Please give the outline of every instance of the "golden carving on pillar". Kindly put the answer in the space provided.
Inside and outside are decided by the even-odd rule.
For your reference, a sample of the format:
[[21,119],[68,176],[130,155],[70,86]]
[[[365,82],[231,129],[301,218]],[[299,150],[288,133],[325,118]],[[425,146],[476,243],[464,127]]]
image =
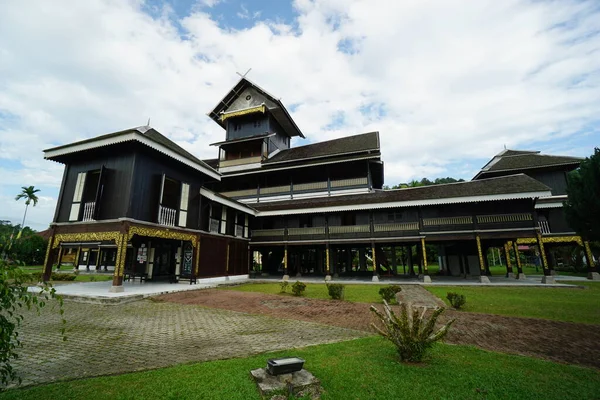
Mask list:
[[146,227],[134,226],[129,227],[128,240],[130,240],[136,234],[142,236],[176,240],[189,241],[191,242],[193,247],[198,247],[198,235],[192,233],[188,233],[169,230],[152,228]]
[[476,235],[476,241],[478,252],[479,261],[480,265],[480,269],[481,271],[485,271],[485,265],[484,261],[482,248],[481,245],[481,241],[479,235]]
[[373,245],[372,249],[373,269],[375,273],[377,270],[376,254],[376,250],[374,246]]
[[512,265],[510,255],[510,243],[512,242],[508,242],[504,244],[504,246],[505,254],[507,266],[508,269],[512,269]]
[[426,271],[428,271],[427,258],[426,250],[425,239],[423,238],[421,238],[422,254],[423,264],[425,272]]
[[49,239],[46,253],[44,263],[44,272],[46,267],[47,266],[51,251],[54,249],[53,243],[54,239],[54,236],[51,236]]
[[538,236],[538,244],[540,252],[541,259],[542,261],[542,265],[544,269],[548,269],[549,268],[545,251],[543,239],[541,235],[539,233]]
[[198,241],[198,245],[195,249],[196,253],[195,256],[196,262],[194,270],[194,276],[198,277],[200,258],[200,251],[201,247],[200,244],[200,240]]
[[287,246],[284,250],[284,268],[287,272],[288,266],[288,251]]
[[326,270],[328,274],[330,270],[330,249],[328,248],[326,248]]
[[589,266],[593,266],[594,264],[593,255],[588,241],[585,241],[584,244],[584,248],[587,260],[589,261],[587,262]]
[[230,251],[230,243],[227,244],[226,261],[226,272],[230,271],[229,270]]
[[583,247],[583,242],[580,236],[555,236],[553,237],[542,237],[542,242],[545,243],[568,243],[573,242]]
[[127,238],[127,234],[119,234],[119,238],[117,242],[117,252],[116,256],[115,265],[114,276],[121,277],[123,276],[126,258],[126,254],[128,241]]
[[518,245],[516,241],[514,242],[512,242],[515,254],[515,260],[519,271],[521,271],[522,268],[519,254]]

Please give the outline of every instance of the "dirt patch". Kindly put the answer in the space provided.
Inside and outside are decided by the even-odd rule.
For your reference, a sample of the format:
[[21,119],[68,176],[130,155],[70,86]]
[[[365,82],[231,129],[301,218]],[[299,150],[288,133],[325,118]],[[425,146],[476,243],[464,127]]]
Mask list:
[[[583,324],[552,321],[540,319],[510,317],[487,314],[461,312],[449,310],[443,314],[440,323],[452,317],[457,319],[446,340],[447,343],[473,345],[489,350],[533,356],[551,360],[600,368],[600,326]],[[372,332],[370,325],[373,320],[368,303],[354,303],[342,301],[311,299],[279,295],[211,289],[168,294],[160,296],[160,300],[184,304],[190,304],[258,314],[263,314],[279,318],[307,321]]]

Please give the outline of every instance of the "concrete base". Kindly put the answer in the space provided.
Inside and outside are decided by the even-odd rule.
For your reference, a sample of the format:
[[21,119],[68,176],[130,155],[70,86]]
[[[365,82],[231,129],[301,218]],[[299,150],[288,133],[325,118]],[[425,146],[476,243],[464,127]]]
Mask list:
[[290,277],[290,276],[286,274],[286,275],[283,276],[282,280],[285,281],[289,281]]
[[523,273],[518,273],[518,274],[516,278],[516,279],[520,280],[524,280],[526,279],[526,275]]
[[506,277],[509,278],[515,279],[513,278],[515,278],[515,274],[513,272],[509,272]]
[[600,273],[596,272],[589,272],[588,275],[587,279],[596,281],[600,280]]
[[229,275],[228,277],[227,275],[225,278],[225,281],[229,281],[230,279]]
[[372,282],[379,282],[379,276],[377,275],[373,275],[372,280]]
[[109,292],[113,293],[117,293],[124,292],[124,287],[122,285],[116,286],[115,287],[114,285],[110,287]]
[[325,277],[325,281],[331,281],[332,279],[331,275],[326,275]]
[[541,282],[544,284],[556,284],[556,280],[555,280],[554,276],[550,275],[548,276],[543,276]]
[[[251,370],[250,374],[255,381],[263,398],[270,398],[275,394],[292,392],[295,398],[301,398],[320,399],[322,388],[319,380],[312,374],[305,369],[289,374],[284,374],[277,376],[270,375],[264,368]],[[287,399],[288,395],[284,395],[280,398]]]
[[431,277],[428,275],[423,275],[422,282],[425,283],[432,283]]
[[551,275],[553,276],[557,275],[556,271],[553,269],[551,269],[550,272]]
[[479,282],[482,283],[487,283],[487,284],[491,283],[488,276],[484,275],[481,275],[479,278]]

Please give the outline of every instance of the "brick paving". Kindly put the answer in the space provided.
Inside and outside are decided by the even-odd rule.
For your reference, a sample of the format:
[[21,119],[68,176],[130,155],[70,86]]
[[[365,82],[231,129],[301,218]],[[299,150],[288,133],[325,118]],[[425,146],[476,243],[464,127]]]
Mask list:
[[367,335],[360,331],[296,320],[280,319],[269,316],[147,300],[115,306],[107,306],[65,302],[65,316],[67,320],[67,342],[62,342],[60,332],[60,319],[56,311],[47,306],[39,316],[32,312],[28,312],[21,331],[24,347],[18,351],[20,356],[13,364],[26,385],[45,383],[53,381],[129,372],[169,366],[176,364],[246,356],[263,352],[352,339]]

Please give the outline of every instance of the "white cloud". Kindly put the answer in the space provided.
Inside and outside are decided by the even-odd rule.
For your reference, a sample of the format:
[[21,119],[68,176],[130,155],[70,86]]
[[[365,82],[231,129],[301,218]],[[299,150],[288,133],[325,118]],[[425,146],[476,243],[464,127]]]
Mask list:
[[[490,157],[504,146],[528,147],[532,142],[560,138],[562,145],[550,145],[570,153],[591,153],[591,149],[574,139],[599,133],[588,128],[598,121],[597,111],[600,101],[599,12],[593,1],[536,2],[479,0],[475,1],[297,0],[294,5],[298,14],[294,24],[256,20],[249,29],[224,28],[209,13],[218,0],[201,0],[190,15],[178,21],[166,6],[156,19],[144,13],[140,1],[26,2],[10,0],[0,3],[0,172],[5,177],[0,185],[40,184],[55,198],[62,168],[41,158],[43,148],[143,124],[151,117],[152,125],[204,159],[217,155],[207,144],[221,140],[224,132],[205,115],[237,80],[235,73],[253,67],[249,78],[294,107],[293,117],[312,142],[368,131],[380,130],[387,183],[473,171],[470,159]],[[0,198],[0,215],[13,208],[10,196]],[[21,162],[21,167],[3,167],[2,159]],[[466,164],[458,170],[448,171],[448,164]],[[42,219],[50,220],[53,212],[50,206]],[[343,120],[340,126],[330,125],[334,118]],[[257,18],[246,9],[244,16]]]

